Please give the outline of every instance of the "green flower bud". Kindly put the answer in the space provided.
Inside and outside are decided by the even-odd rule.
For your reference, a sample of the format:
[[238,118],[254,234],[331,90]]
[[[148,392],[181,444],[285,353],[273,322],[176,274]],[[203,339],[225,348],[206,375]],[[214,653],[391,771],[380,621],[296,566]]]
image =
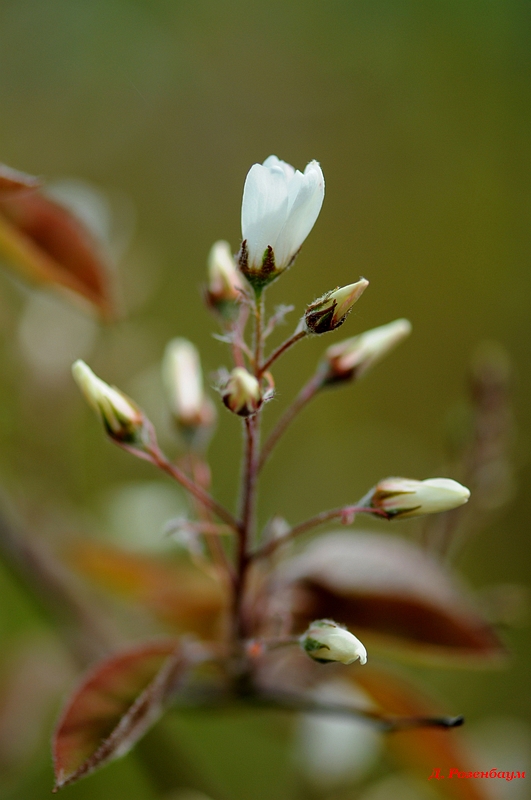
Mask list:
[[301,636],[299,641],[302,648],[312,659],[321,663],[338,662],[348,665],[359,659],[361,665],[367,663],[367,651],[363,644],[351,633],[345,628],[330,620],[323,619],[312,622],[306,632]]

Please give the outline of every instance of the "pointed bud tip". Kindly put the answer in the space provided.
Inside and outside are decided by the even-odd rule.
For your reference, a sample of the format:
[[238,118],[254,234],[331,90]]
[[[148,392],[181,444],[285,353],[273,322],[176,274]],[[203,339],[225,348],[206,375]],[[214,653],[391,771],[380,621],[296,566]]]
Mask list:
[[343,287],[339,287],[327,293],[310,304],[307,308],[303,319],[303,323],[309,333],[318,334],[329,332],[335,330],[343,324],[354,305],[361,296],[369,284],[367,280],[363,278],[356,282]]
[[469,489],[456,481],[448,478],[435,478],[422,481],[403,478],[388,478],[379,482],[373,492],[370,503],[372,507],[383,511],[392,518],[401,518],[442,512],[454,509],[468,502],[470,495]]
[[72,366],[72,373],[75,380],[86,399],[100,417],[109,436],[122,443],[140,444],[144,433],[145,421],[144,415],[132,400],[116,388],[109,385],[99,378],[95,374],[83,360],[77,360]]
[[374,365],[411,333],[412,327],[410,322],[406,319],[401,318],[340,342],[329,347],[325,354],[325,361],[328,365],[329,373],[328,382],[331,383],[358,378]]

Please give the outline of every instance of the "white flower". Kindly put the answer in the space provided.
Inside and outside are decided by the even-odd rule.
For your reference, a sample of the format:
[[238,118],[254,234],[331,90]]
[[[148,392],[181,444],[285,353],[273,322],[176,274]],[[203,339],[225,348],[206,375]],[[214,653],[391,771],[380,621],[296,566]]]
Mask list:
[[411,332],[411,323],[406,319],[397,319],[391,323],[372,329],[331,346],[326,352],[325,358],[328,363],[330,374],[330,381],[345,380],[360,376],[382,358]]
[[144,425],[144,418],[142,413],[133,401],[115,387],[110,386],[95,375],[85,362],[78,360],[72,366],[73,377],[90,404],[100,417],[109,435],[113,438],[125,442],[136,441],[142,432]]
[[366,649],[359,639],[343,627],[330,620],[317,620],[312,622],[307,630],[300,638],[301,647],[311,658],[321,663],[338,662],[348,665],[359,659],[361,665],[367,663],[367,653]]
[[442,512],[458,507],[467,502],[470,496],[470,491],[465,487],[452,479],[442,478],[427,479],[423,481],[401,478],[388,478],[379,482],[373,492],[370,501],[370,505],[387,513],[394,517],[407,517]]
[[244,187],[241,218],[243,243],[240,258],[240,266],[245,275],[251,279],[260,275],[267,282],[289,266],[313,227],[321,209],[324,196],[324,177],[318,162],[312,160],[302,173],[273,155],[260,164],[253,164],[247,176]]

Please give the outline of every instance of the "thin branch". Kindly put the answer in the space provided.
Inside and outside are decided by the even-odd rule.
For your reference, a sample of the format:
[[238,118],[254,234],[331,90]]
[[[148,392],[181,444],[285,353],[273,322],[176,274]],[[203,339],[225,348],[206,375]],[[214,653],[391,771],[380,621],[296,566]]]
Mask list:
[[232,353],[235,366],[245,368],[245,360],[242,353],[251,356],[244,339],[244,332],[249,315],[249,304],[246,302],[241,304],[239,313],[233,328]]
[[229,510],[220,504],[207,492],[194,482],[180,469],[169,462],[157,445],[152,443],[146,451],[149,460],[160,469],[165,472],[178,482],[204,506],[212,511],[221,519],[229,525],[237,532],[240,527],[239,523]]
[[[258,474],[258,451],[260,431],[261,413],[260,408],[254,415],[244,419],[245,431],[245,449],[243,473],[242,477],[241,510],[237,556],[236,575],[234,583],[234,620],[235,628],[234,633],[237,640],[245,635],[245,627],[243,601],[246,573],[249,562],[249,545],[251,541],[254,529],[254,520],[256,500],[256,485]],[[259,378],[259,366],[262,360],[263,344],[264,292],[258,289],[255,293],[255,304],[254,308],[255,318],[254,343],[254,368],[255,376]]]
[[302,534],[312,529],[335,519],[340,519],[343,524],[352,524],[357,513],[368,513],[388,519],[389,518],[385,511],[362,505],[353,505],[325,511],[294,526],[283,535],[271,540],[254,552],[253,559],[257,559],[269,556],[280,546]]
[[307,330],[303,330],[294,333],[292,336],[287,339],[273,351],[267,359],[261,366],[259,369],[259,376],[263,375],[280,356],[296,343],[307,336]]
[[258,471],[260,472],[270,456],[275,446],[290,424],[300,412],[320,390],[323,386],[324,376],[318,371],[303,387],[293,402],[286,410],[277,423],[269,435],[262,449],[258,465]]
[[286,692],[258,693],[250,699],[252,704],[292,711],[308,713],[316,713],[360,718],[376,724],[379,728],[386,732],[392,732],[417,728],[433,727],[447,729],[461,726],[464,722],[464,716],[436,716],[432,717],[416,716],[390,716],[374,711],[347,705],[324,702],[293,693]]
[[[221,541],[219,535],[222,532],[234,533],[233,528],[229,527],[222,531],[223,526],[217,524],[213,522],[210,510],[196,500],[196,512],[200,520],[197,524],[198,532],[202,533],[216,569],[225,579],[234,580],[234,570]],[[189,473],[194,483],[206,491],[209,487],[210,481],[210,471],[207,464],[196,454],[189,452],[186,457],[189,464]]]

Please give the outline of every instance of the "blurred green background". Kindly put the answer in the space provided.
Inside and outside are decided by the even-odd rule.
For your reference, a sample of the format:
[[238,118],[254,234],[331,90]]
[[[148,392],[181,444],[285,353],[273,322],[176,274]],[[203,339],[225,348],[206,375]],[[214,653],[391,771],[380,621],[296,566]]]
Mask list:
[[[305,304],[327,290],[365,276],[372,284],[340,333],[347,336],[405,315],[413,322],[413,337],[357,387],[320,397],[293,426],[265,473],[261,497],[262,520],[277,511],[292,521],[357,498],[379,478],[394,474],[423,478],[439,473],[444,463],[447,421],[462,402],[468,364],[477,345],[485,339],[500,341],[512,358],[518,435],[514,446],[520,492],[506,512],[464,549],[456,565],[473,587],[529,581],[528,445],[530,428],[531,162],[531,4],[526,0],[407,1],[403,0],[256,0],[193,0],[0,0],[0,160],[51,180],[77,177],[104,191],[113,211],[111,236],[117,259],[125,318],[105,328],[49,293],[31,290],[0,274],[0,471],[4,490],[27,522],[54,540],[74,530],[129,539],[119,517],[135,484],[148,480],[145,538],[159,539],[161,519],[179,512],[183,499],[148,467],[108,445],[70,378],[70,361],[82,356],[105,379],[132,395],[161,427],[163,443],[171,449],[157,368],[168,338],[184,335],[201,347],[206,374],[228,362],[224,346],[210,337],[215,325],[199,299],[207,253],[214,239],[226,238],[237,250],[242,183],[251,164],[273,153],[301,169],[314,157],[323,165],[327,191],[322,213],[293,269],[270,289],[269,303],[294,303],[293,327]],[[285,720],[191,717],[180,724],[184,744],[222,784],[229,798],[290,798],[293,780]],[[506,632],[515,658],[506,671],[417,670],[453,713],[463,712],[473,724],[520,724],[531,712],[529,629]],[[134,755],[65,793],[64,797],[156,797]],[[226,504],[235,504],[240,446],[238,421],[220,408],[219,429],[211,448],[215,492]],[[6,651],[42,626],[20,588],[3,572],[0,577],[0,637]],[[297,390],[332,337],[302,343],[276,369],[278,397],[266,410],[270,421]],[[24,778],[6,782],[1,799],[47,798],[52,783],[45,741]]]

